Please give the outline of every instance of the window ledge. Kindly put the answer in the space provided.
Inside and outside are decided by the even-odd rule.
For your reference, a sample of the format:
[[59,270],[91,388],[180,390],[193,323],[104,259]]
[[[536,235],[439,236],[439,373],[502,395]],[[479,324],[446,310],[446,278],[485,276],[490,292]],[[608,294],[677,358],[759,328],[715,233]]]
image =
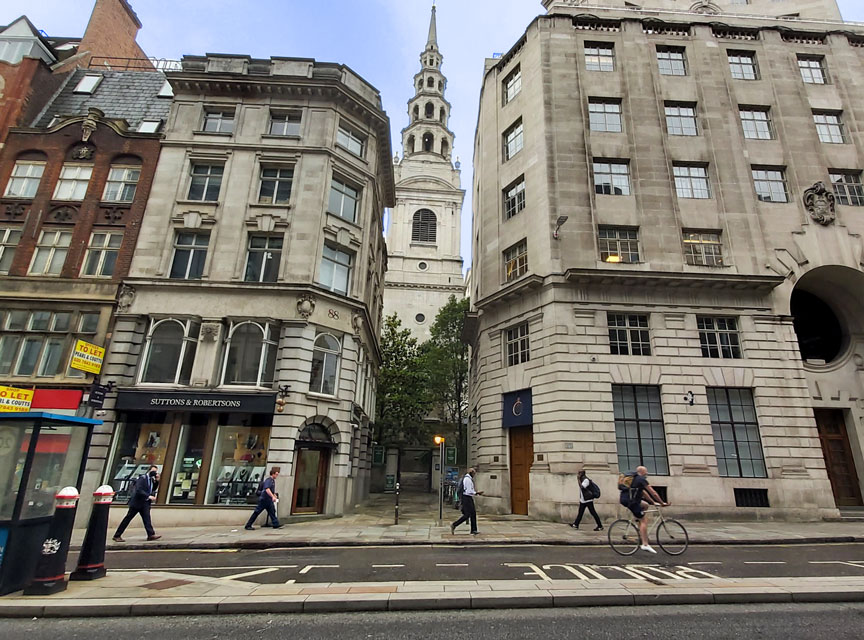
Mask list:
[[284,135],[266,133],[261,135],[262,139],[289,140],[301,140],[301,136],[292,134]]
[[312,400],[316,400],[334,403],[340,403],[341,401],[337,396],[313,392],[310,391],[306,393],[307,398]]
[[181,205],[210,206],[215,206],[219,204],[219,200],[213,201],[197,200],[179,199],[176,200],[176,204]]
[[234,134],[234,132],[216,132],[197,130],[192,133],[196,135],[206,135],[222,137],[232,137]]
[[327,211],[327,215],[332,217],[344,223],[352,226],[356,228],[361,231],[363,230],[362,225],[358,222],[353,222],[337,214]]
[[361,161],[368,164],[368,162],[363,155],[359,155],[355,153],[347,148],[337,143],[335,146],[336,148],[341,150],[348,154],[352,157]]
[[272,387],[244,384],[238,384],[234,385],[228,384],[221,384],[214,389],[221,392],[236,391],[253,391],[265,393],[275,393]]
[[247,206],[254,207],[272,209],[277,209],[286,210],[292,208],[292,204],[290,203],[273,204],[271,203],[249,202]]

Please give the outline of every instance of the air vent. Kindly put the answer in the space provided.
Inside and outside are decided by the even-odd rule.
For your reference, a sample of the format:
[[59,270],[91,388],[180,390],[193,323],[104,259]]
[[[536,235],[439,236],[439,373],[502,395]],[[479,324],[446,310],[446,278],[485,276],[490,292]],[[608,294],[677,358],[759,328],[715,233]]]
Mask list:
[[658,22],[645,22],[643,25],[643,33],[651,35],[676,36],[690,36],[690,27],[686,25],[669,24]]
[[745,488],[734,488],[735,501],[737,507],[757,507],[766,508],[770,507],[767,489]]
[[573,20],[574,28],[581,30],[611,32],[620,32],[620,21],[601,20],[579,19],[578,18]]
[[864,47],[864,37],[860,36],[854,36],[850,35],[847,36],[849,44],[854,47]]
[[793,31],[789,31],[781,33],[781,37],[784,42],[797,44],[818,45],[823,45],[825,42],[825,34]]
[[729,28],[723,27],[713,27],[712,32],[715,38],[722,39],[745,41],[754,41],[759,40],[759,31],[755,29]]

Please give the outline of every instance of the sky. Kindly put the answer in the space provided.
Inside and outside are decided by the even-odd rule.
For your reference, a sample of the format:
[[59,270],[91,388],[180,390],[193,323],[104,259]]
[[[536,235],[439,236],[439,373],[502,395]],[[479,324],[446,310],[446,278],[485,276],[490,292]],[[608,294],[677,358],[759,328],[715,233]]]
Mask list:
[[[129,0],[143,25],[137,42],[150,57],[178,59],[187,54],[222,53],[245,54],[261,58],[276,56],[301,57],[346,64],[379,90],[391,124],[393,151],[401,155],[401,129],[408,124],[407,101],[413,96],[413,77],[420,67],[419,57],[426,43],[432,0],[156,0]],[[448,80],[445,96],[452,105],[450,127],[455,135],[453,155],[461,160],[462,188],[467,191],[462,218],[462,255],[470,266],[472,153],[484,59],[509,50],[536,16],[545,13],[540,0],[437,0],[438,43],[444,59],[442,69]],[[7,0],[0,4],[0,24],[6,24],[23,14],[49,36],[83,36],[94,0]],[[864,22],[864,0],[838,0],[844,20]]]

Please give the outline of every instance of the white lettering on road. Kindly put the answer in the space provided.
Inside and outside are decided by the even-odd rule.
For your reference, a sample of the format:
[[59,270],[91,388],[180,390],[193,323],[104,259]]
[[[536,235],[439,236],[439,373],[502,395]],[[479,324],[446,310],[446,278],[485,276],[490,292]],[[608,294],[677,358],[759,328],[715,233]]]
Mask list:
[[314,568],[339,568],[341,565],[308,565],[299,571],[299,574],[306,574]]
[[560,568],[565,570],[569,572],[574,575],[577,579],[582,580],[586,580],[590,579],[585,575],[572,566],[561,564],[550,564],[548,565],[543,565],[543,570],[550,570],[554,568]]
[[551,581],[553,580],[536,565],[531,563],[503,563],[504,566],[516,568],[527,568],[531,570],[522,574],[528,576],[533,575],[540,577],[544,581]]

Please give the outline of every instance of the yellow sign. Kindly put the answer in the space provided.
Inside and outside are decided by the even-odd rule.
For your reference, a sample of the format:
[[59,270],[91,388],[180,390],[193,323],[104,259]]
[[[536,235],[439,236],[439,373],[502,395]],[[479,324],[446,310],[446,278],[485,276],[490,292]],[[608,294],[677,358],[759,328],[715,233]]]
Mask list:
[[0,386],[0,412],[29,412],[34,394],[34,389],[23,389],[5,386]]
[[105,349],[94,344],[81,340],[77,340],[72,356],[70,367],[76,369],[90,373],[96,374],[100,373],[105,353]]

